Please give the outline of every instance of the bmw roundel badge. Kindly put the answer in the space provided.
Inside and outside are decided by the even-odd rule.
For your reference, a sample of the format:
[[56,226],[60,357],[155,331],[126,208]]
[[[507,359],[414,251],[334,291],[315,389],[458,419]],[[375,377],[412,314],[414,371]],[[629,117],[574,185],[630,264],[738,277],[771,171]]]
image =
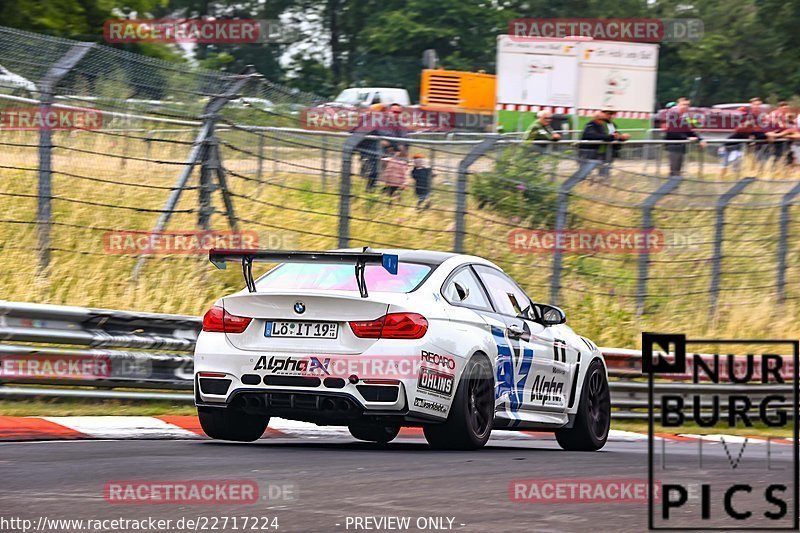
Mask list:
[[302,314],[305,312],[306,308],[305,304],[299,301],[294,304],[294,311],[298,314]]

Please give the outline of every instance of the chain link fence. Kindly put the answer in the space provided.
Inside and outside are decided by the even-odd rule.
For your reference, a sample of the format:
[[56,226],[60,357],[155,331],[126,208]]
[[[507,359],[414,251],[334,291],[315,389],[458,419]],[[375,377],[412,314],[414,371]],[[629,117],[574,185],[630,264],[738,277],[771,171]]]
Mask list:
[[[306,249],[365,246],[437,249],[475,254],[493,260],[520,281],[535,299],[565,306],[576,328],[606,344],[635,344],[636,330],[631,324],[701,332],[725,324],[734,331],[743,321],[776,334],[789,332],[798,290],[796,204],[800,183],[777,158],[765,158],[758,147],[744,140],[741,161],[724,174],[715,150],[732,143],[720,140],[705,149],[690,144],[683,175],[669,175],[665,141],[630,141],[617,150],[607,146],[608,159],[586,156],[587,143],[524,143],[517,136],[464,133],[415,133],[399,138],[303,129],[303,110],[325,103],[320,98],[272,84],[250,69],[236,75],[205,71],[104,47],[0,28],[0,112],[18,109],[92,111],[102,118],[100,127],[0,128],[0,247],[5,267],[0,274],[5,299],[197,314],[221,294],[240,287],[238,274],[210,270],[204,246]],[[399,165],[386,154],[386,145],[404,147],[405,189],[386,191],[387,175]]]

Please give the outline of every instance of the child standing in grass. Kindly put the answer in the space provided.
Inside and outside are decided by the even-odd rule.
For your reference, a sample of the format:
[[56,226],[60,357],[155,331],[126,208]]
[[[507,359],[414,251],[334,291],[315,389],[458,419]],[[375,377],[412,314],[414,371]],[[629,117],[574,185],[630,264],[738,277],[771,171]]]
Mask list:
[[425,160],[421,154],[415,154],[413,157],[413,162],[412,177],[415,182],[415,191],[418,199],[417,208],[430,207],[430,194],[432,169],[427,165]]
[[405,188],[407,179],[408,164],[406,159],[402,157],[399,151],[389,146],[387,149],[387,157],[384,158],[385,168],[383,177],[385,184],[385,190],[390,197],[394,197],[399,191]]

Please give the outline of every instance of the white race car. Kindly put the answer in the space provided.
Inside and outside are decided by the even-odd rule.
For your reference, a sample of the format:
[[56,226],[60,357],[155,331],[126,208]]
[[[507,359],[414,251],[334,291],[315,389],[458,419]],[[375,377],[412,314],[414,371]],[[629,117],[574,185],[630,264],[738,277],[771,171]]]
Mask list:
[[[496,265],[479,257],[432,251],[367,249],[363,251],[299,252],[212,250],[209,259],[221,269],[229,262],[241,263],[247,289],[220,299],[205,315],[195,351],[195,396],[201,426],[211,438],[250,442],[262,436],[271,416],[312,422],[321,425],[347,425],[355,438],[385,444],[396,437],[401,426],[421,426],[428,443],[435,448],[474,449],[485,445],[493,429],[554,431],[560,445],[567,450],[597,450],[605,445],[610,425],[610,398],[605,361],[595,344],[571,331],[560,308],[533,302],[520,287]],[[252,262],[280,263],[257,280],[252,276]]]

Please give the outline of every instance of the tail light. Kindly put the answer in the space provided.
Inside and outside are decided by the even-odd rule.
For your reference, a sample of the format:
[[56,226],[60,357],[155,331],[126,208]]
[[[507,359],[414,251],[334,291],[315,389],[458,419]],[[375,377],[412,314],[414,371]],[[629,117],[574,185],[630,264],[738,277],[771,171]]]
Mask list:
[[249,317],[242,317],[230,314],[221,307],[215,306],[206,312],[203,318],[203,325],[202,330],[208,332],[242,333],[253,319]]
[[392,313],[371,321],[352,321],[349,323],[352,330],[355,335],[360,338],[407,339],[418,339],[423,337],[427,331],[428,327],[428,321],[422,315],[415,313]]

